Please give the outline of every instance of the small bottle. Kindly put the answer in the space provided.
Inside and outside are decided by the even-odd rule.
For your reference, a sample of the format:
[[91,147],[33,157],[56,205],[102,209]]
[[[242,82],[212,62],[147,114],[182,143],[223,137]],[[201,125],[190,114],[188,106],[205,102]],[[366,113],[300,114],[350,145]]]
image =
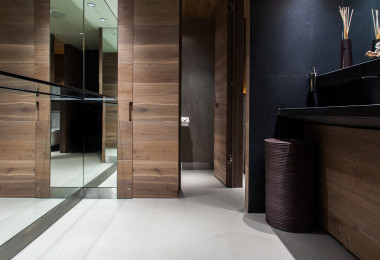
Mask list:
[[316,91],[316,79],[317,75],[315,67],[314,68],[313,66],[312,71],[310,74],[310,92],[313,93]]

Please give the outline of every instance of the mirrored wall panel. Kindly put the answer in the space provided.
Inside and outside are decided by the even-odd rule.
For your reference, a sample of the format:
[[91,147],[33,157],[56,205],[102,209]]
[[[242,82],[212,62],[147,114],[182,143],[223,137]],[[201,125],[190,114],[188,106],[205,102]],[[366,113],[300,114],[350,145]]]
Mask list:
[[349,37],[352,41],[352,55],[353,65],[365,62],[371,60],[365,56],[366,52],[372,49],[373,41],[376,40],[373,17],[372,16],[372,9],[380,11],[380,0],[342,0],[342,6],[350,7],[350,9],[354,9],[351,22],[349,33]]
[[[51,102],[51,187],[57,190],[64,188],[65,194],[72,188],[116,187],[117,161],[117,102],[113,99],[108,101],[106,97],[117,97],[117,0],[51,0],[51,81],[60,84],[80,89],[90,93],[85,97],[74,99],[66,97],[58,90],[54,90],[58,96],[52,97]],[[100,98],[97,94],[105,95]]]

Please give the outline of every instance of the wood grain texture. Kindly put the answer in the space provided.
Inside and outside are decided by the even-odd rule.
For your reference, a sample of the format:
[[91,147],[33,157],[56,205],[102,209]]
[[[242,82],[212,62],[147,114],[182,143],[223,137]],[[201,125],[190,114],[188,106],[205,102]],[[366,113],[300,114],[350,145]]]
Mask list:
[[[35,95],[2,90],[0,101],[0,145],[1,149],[0,154],[1,161],[0,174],[0,196],[15,197],[49,197],[50,153],[50,99],[45,96],[36,97]],[[0,33],[0,70],[49,81],[49,57],[50,53],[49,44],[50,40],[49,23],[49,0],[37,0],[15,1],[3,0],[0,4],[0,23],[2,29]],[[1,77],[1,85],[33,90],[49,91],[49,87],[19,80]],[[37,103],[39,108],[37,112]]]
[[179,110],[179,29],[180,0],[135,0],[134,25],[133,87],[133,197],[147,197],[156,198],[160,197],[171,198],[178,197],[179,187],[178,183],[179,177],[179,149],[178,132]]
[[214,174],[225,186],[231,186],[231,165],[227,163],[227,158],[231,151],[227,147],[227,136],[229,132],[227,129],[228,125],[227,114],[228,110],[227,75],[227,1],[221,1],[218,3],[215,24],[215,98],[216,100],[214,110]]
[[133,177],[132,168],[133,164],[132,159],[132,134],[133,126],[129,116],[130,110],[129,102],[132,102],[133,70],[133,54],[134,20],[134,0],[118,0],[118,54],[117,58],[118,70],[117,78],[118,77],[117,87],[118,105],[117,146],[118,156],[117,193],[118,198],[132,198],[133,194]]
[[0,165],[0,197],[34,197],[35,191],[35,121],[12,121],[0,120],[0,156],[1,160]]
[[[36,139],[36,145],[35,149],[36,157],[35,180],[35,197],[46,198],[50,197],[50,113],[50,97],[41,95],[37,97],[38,106],[35,137]],[[34,44],[35,48],[34,53],[34,74],[35,78],[46,81],[50,81],[50,69],[49,65],[50,59],[50,0],[34,0]],[[50,93],[50,86],[39,84],[38,89],[46,93]]]
[[132,198],[132,184],[133,186],[132,179],[133,179],[132,172],[132,160],[122,160],[118,159],[117,164],[118,169],[117,176],[117,197],[120,198]]
[[304,137],[319,144],[319,179],[320,221],[322,226],[349,250],[361,259],[376,259],[380,254],[380,206],[380,160],[380,130],[359,129],[331,126],[313,125],[304,125]]
[[219,1],[217,0],[183,0],[182,3],[182,11],[183,19],[207,19],[214,18],[217,11],[217,5]]
[[133,162],[133,197],[138,198],[174,198],[178,197],[178,161],[153,161],[145,160],[141,161],[135,160]]

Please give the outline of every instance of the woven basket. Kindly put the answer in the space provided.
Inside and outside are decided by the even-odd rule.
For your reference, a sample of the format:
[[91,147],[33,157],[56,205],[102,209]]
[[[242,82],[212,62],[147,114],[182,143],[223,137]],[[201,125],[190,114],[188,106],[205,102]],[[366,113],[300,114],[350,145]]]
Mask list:
[[266,217],[267,223],[273,227],[284,231],[293,232],[307,232],[311,231],[315,228],[317,219],[316,206],[316,181],[315,158],[316,156],[315,147],[312,143],[300,140],[274,139],[265,139],[265,167],[266,171],[265,175],[266,185]]

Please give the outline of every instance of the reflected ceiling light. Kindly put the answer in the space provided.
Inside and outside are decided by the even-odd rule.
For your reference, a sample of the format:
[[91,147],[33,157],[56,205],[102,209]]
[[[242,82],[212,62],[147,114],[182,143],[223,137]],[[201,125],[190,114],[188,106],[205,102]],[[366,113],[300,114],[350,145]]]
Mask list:
[[105,18],[99,18],[100,21],[105,22],[108,20]]
[[59,12],[53,11],[51,8],[50,10],[50,15],[53,19],[54,18],[60,19],[65,17],[65,14]]
[[86,4],[90,7],[95,7],[97,5],[94,3],[88,3]]

